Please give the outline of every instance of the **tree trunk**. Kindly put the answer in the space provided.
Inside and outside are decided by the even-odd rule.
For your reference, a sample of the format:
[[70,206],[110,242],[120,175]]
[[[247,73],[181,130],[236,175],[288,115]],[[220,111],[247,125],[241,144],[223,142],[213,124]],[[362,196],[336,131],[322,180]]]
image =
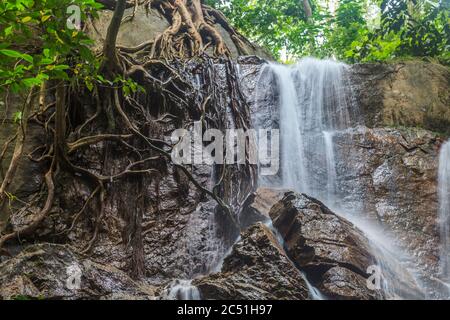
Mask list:
[[312,16],[312,9],[309,0],[302,0],[303,4],[304,11],[305,13],[306,19],[308,22],[311,18]]
[[110,24],[108,28],[104,46],[103,50],[104,60],[103,65],[103,69],[110,70],[120,69],[119,61],[117,57],[116,46],[117,38],[118,34],[127,4],[126,0],[118,0],[116,4],[115,10]]

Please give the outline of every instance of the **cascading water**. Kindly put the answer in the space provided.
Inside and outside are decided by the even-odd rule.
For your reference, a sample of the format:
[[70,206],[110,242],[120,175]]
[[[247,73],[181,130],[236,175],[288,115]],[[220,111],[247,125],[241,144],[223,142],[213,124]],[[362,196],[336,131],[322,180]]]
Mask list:
[[352,101],[349,80],[346,76],[347,65],[329,60],[320,60],[309,58],[303,60],[293,67],[275,64],[269,66],[276,76],[280,90],[281,166],[282,186],[296,189],[297,191],[309,194],[324,201],[335,193],[334,189],[336,176],[332,137],[335,130],[343,130],[351,126],[352,120],[356,120],[358,115]]
[[[441,149],[439,161],[438,183],[439,209],[439,219],[441,243],[440,260],[440,272],[442,281],[446,283],[450,283],[450,141],[449,141],[443,145]],[[446,292],[442,293],[450,299],[450,286],[446,286]]]
[[276,64],[270,64],[268,68],[274,75],[278,90],[280,107],[281,165],[281,177],[278,183],[267,183],[267,179],[261,179],[260,184],[271,187],[292,188],[297,191],[307,194],[322,201],[334,211],[352,222],[365,233],[373,248],[373,254],[377,258],[379,266],[384,269],[383,290],[388,298],[402,298],[402,286],[404,282],[411,280],[416,282],[411,273],[404,268],[398,258],[406,255],[388,241],[384,241],[376,227],[361,218],[357,209],[349,210],[344,209],[355,205],[348,205],[340,194],[339,189],[339,178],[336,168],[338,153],[338,146],[334,144],[333,137],[338,133],[347,129],[361,125],[358,109],[353,99],[347,65],[330,60],[319,60],[311,58],[301,60],[296,66],[287,66]]
[[175,280],[171,287],[167,291],[164,297],[169,300],[200,300],[200,292],[196,287],[192,285],[192,280]]

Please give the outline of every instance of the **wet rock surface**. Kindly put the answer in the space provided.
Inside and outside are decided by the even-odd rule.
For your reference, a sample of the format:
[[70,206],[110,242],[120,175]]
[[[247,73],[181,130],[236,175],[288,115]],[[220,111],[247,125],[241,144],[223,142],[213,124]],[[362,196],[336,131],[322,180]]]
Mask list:
[[376,258],[371,254],[369,242],[362,232],[349,222],[333,213],[322,203],[305,195],[290,192],[286,192],[284,198],[273,206],[270,211],[270,215],[273,220],[273,225],[280,233],[285,242],[286,252],[299,268],[305,272],[313,284],[327,296],[334,299],[343,299],[351,297],[357,299],[378,299],[382,297],[380,292],[368,289],[367,284],[369,266],[377,264]]
[[[408,259],[414,261],[414,268],[422,271],[421,279],[433,286],[437,284],[429,279],[438,276],[438,253],[440,244],[437,222],[437,185],[438,153],[448,131],[449,93],[449,71],[447,67],[420,60],[386,64],[368,64],[352,65],[349,69],[352,82],[354,103],[359,109],[359,121],[351,129],[332,132],[337,181],[334,187],[339,203],[325,196],[321,198],[329,207],[337,208],[344,213],[358,216],[377,226],[410,255]],[[254,119],[263,127],[277,127],[279,96],[277,90],[268,91],[262,88],[273,87],[276,80],[267,68],[258,79],[259,84],[254,86],[254,77],[242,67],[242,72],[248,80],[244,86],[249,93],[248,97]],[[328,180],[326,159],[321,155],[309,154],[308,163],[315,175],[311,179],[318,185],[324,185]],[[262,185],[279,185],[279,177],[261,178]]]
[[154,295],[154,288],[146,284],[135,282],[125,273],[111,266],[97,263],[72,251],[68,246],[44,243],[27,247],[18,255],[0,265],[0,299],[7,299],[111,299],[115,300],[122,299],[128,300],[133,299],[152,299]]
[[[206,196],[191,183],[186,175],[170,163],[159,164],[160,174],[136,176],[108,182],[107,194],[98,232],[91,254],[96,261],[113,266],[133,276],[141,275],[157,286],[174,279],[188,279],[207,272],[215,266],[237,236],[240,231],[230,225],[217,210],[217,202]],[[57,190],[57,199],[51,214],[40,226],[32,239],[21,239],[25,245],[28,241],[69,243],[82,252],[91,242],[100,210],[97,199],[90,199],[94,190],[77,177],[62,174],[55,183]],[[119,172],[130,163],[126,156],[128,150],[119,144],[102,142],[87,148],[72,161],[97,173],[112,174]],[[225,89],[229,86],[229,71],[226,65],[220,63],[215,65],[202,65],[197,67],[204,70],[222,89],[212,104],[218,113],[215,120],[227,128],[236,128],[235,115]],[[227,176],[222,180],[223,196],[236,213],[254,183],[242,167],[229,166]],[[200,185],[212,190],[219,178],[217,169],[210,165],[191,165],[189,170]],[[19,168],[17,176],[27,182],[16,186],[17,194],[23,194],[31,184],[28,176],[40,177],[36,167],[26,165],[31,161],[24,154],[25,165]],[[7,226],[9,231],[19,229],[33,220],[33,209],[12,214]],[[150,133],[169,143],[171,132],[177,128],[171,124],[161,124],[158,132]],[[189,80],[197,87],[207,87],[210,82],[196,69]],[[198,115],[189,115],[178,125],[190,127]],[[31,143],[26,150],[32,150],[37,146]],[[246,63],[250,65],[257,62],[249,58]],[[29,142],[36,138],[30,134]],[[159,163],[157,156],[153,162]],[[85,205],[84,212],[79,212]],[[27,192],[31,198],[33,193]],[[175,113],[180,110],[168,111]]]
[[228,299],[233,300],[237,299],[264,300],[269,299],[300,300],[309,299],[308,289],[301,273],[294,265],[285,254],[283,249],[277,241],[271,230],[261,223],[257,223],[242,234],[242,238],[233,247],[231,254],[225,259],[220,273],[213,274],[195,281],[194,284],[199,290],[203,299]]
[[285,194],[288,190],[269,188],[260,187],[257,191],[251,194],[247,199],[243,206],[243,209],[239,217],[240,221],[240,225],[243,230],[249,227],[258,222],[264,222],[272,220],[269,214],[272,207],[279,201],[283,198]]
[[398,129],[380,128],[370,129],[362,127],[341,132],[337,132],[334,137],[336,145],[337,173],[340,178],[337,187],[340,197],[345,200],[344,210],[366,219],[371,220],[373,224],[377,225],[401,247],[406,249],[414,258],[424,272],[433,274],[437,272],[439,241],[437,225],[437,212],[438,208],[437,187],[438,154],[442,141],[436,134],[422,129]]

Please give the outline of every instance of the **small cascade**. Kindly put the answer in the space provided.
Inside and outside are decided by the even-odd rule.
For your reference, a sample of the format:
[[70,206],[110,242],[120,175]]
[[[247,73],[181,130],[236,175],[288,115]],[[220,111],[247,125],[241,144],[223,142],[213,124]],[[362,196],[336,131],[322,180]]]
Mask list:
[[192,280],[175,280],[168,290],[164,296],[165,299],[172,300],[200,300],[200,293],[197,287],[192,285]]
[[[441,149],[439,161],[438,184],[439,208],[439,221],[441,242],[440,261],[440,268],[441,278],[443,282],[449,284],[450,282],[450,141],[449,141],[443,145]],[[446,287],[447,291],[444,295],[450,298],[450,285]]]

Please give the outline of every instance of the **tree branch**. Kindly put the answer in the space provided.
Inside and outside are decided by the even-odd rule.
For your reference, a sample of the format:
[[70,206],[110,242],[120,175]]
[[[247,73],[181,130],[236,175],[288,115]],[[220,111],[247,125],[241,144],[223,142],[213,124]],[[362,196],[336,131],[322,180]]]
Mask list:
[[126,0],[118,0],[116,4],[115,10],[108,29],[103,50],[104,59],[102,69],[112,70],[116,69],[120,67],[117,56],[116,47],[117,38],[126,7]]

